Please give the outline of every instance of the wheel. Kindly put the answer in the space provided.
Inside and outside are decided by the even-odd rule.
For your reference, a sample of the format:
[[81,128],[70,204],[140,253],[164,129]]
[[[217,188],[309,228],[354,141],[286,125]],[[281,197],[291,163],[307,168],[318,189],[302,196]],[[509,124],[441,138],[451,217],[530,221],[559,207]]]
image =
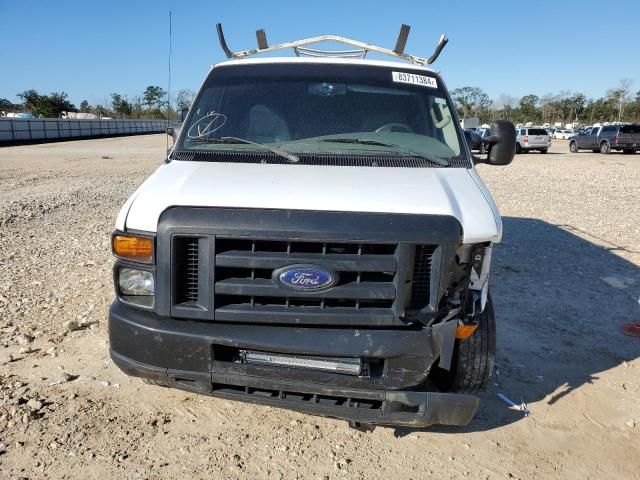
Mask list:
[[516,148],[515,153],[518,154],[522,153],[522,148],[519,143],[516,143]]
[[611,148],[608,142],[607,141],[603,141],[600,145],[600,150],[599,150],[601,154],[608,154],[611,152]]
[[571,153],[578,153],[579,150],[576,142],[570,142],[569,148]]
[[481,142],[480,146],[479,151],[480,154],[484,154],[487,153],[486,150],[484,143],[485,142]]
[[634,154],[635,152],[635,150],[631,149],[624,149],[623,152],[625,154]]
[[592,149],[592,152],[594,153],[598,153],[601,151],[598,149]]
[[466,340],[456,340],[450,372],[438,367],[433,368],[430,376],[435,386],[440,390],[458,393],[475,393],[485,389],[492,375],[495,363],[496,331],[495,316],[491,296],[488,297],[485,310],[476,317],[479,325],[475,333]]
[[541,149],[540,152],[542,154],[546,154],[548,151],[548,149]]

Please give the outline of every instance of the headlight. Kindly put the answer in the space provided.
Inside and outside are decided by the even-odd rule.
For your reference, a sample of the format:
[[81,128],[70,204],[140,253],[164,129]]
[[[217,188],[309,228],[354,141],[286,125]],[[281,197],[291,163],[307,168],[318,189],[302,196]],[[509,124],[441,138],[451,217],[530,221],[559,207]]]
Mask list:
[[153,296],[155,293],[154,277],[152,272],[145,271],[129,268],[120,268],[118,276],[118,284],[121,294],[127,296]]

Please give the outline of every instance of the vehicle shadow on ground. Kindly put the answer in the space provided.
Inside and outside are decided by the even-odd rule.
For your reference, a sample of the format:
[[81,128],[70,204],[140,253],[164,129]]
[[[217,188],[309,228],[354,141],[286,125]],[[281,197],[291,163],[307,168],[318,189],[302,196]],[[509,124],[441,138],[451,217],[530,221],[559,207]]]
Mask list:
[[[525,419],[522,412],[509,409],[496,395],[499,391],[520,405],[522,401],[529,404],[541,401],[551,408],[573,391],[598,379],[600,373],[637,358],[640,347],[640,339],[623,335],[619,329],[624,323],[640,320],[640,267],[616,255],[616,251],[631,252],[630,247],[607,244],[568,225],[553,225],[537,219],[508,217],[504,221],[504,242],[495,248],[491,284],[498,326],[496,368],[489,387],[481,395],[481,407],[471,424],[465,428],[431,427],[423,431],[451,433],[486,431]],[[404,436],[416,430],[397,427],[395,436]]]

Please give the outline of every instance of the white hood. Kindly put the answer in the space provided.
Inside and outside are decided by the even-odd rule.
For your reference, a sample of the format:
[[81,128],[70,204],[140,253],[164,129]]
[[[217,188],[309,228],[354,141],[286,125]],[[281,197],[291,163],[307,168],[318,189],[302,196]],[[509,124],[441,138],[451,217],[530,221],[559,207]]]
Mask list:
[[500,218],[492,198],[473,169],[455,168],[376,168],[224,163],[173,161],[162,166],[142,184],[126,203],[118,216],[116,228],[155,232],[161,212],[173,206],[219,207],[371,212],[448,215],[456,217],[462,226],[464,242],[500,241],[502,230]]

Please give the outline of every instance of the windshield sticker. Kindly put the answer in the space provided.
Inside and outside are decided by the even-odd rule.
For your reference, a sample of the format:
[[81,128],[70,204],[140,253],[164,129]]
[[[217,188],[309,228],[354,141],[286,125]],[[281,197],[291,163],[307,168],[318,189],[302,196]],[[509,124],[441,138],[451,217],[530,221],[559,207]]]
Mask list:
[[195,122],[189,129],[186,136],[190,139],[199,139],[210,135],[222,127],[226,124],[227,117],[223,114],[215,112],[208,112],[207,114]]
[[410,84],[427,87],[434,88],[438,88],[436,79],[432,77],[401,72],[392,71],[392,78],[393,82]]

